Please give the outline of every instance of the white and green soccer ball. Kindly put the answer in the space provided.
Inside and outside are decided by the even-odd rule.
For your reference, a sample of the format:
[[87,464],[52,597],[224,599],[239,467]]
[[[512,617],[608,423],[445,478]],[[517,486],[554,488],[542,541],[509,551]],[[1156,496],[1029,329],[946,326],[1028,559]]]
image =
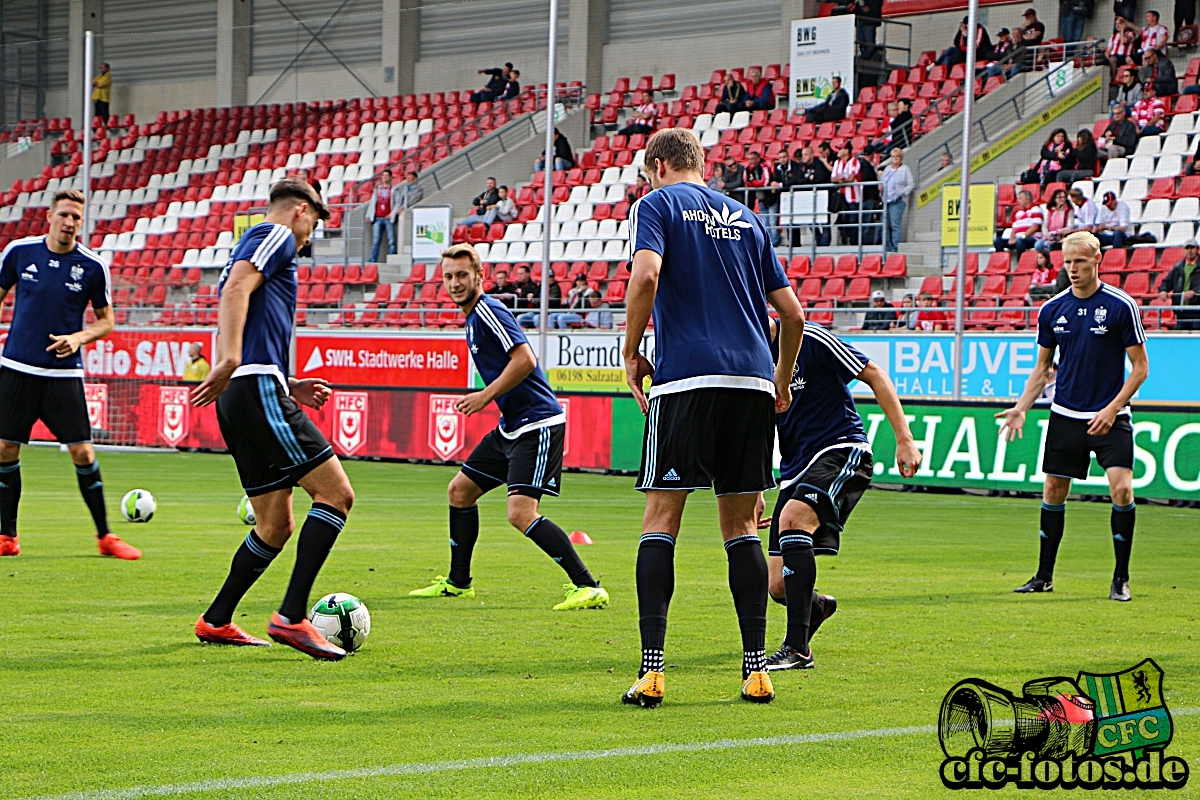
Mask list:
[[143,523],[150,521],[156,510],[156,502],[150,491],[139,489],[134,489],[125,494],[121,502],[120,507],[123,518],[128,522]]
[[250,498],[244,495],[238,503],[237,512],[238,517],[245,525],[256,525],[256,516]]
[[357,651],[364,643],[370,632],[370,617],[367,607],[357,598],[347,593],[334,593],[321,598],[312,609],[309,621],[331,642],[341,647],[348,652]]

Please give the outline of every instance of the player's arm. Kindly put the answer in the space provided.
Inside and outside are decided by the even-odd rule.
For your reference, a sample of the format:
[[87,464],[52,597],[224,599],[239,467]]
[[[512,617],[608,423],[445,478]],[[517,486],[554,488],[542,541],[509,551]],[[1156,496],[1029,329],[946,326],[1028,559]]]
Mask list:
[[775,369],[774,380],[776,391],[776,412],[783,413],[791,404],[791,394],[790,385],[796,362],[803,338],[805,319],[803,309],[790,285],[771,291],[767,296],[767,300],[779,315],[778,331],[779,355]]
[[858,379],[870,387],[877,402],[887,418],[894,432],[896,443],[896,462],[903,477],[913,477],[922,459],[921,452],[916,446],[900,400],[893,384],[888,374],[873,362],[868,362]]
[[648,403],[643,390],[644,377],[653,377],[654,368],[640,351],[641,343],[652,313],[662,264],[662,256],[653,250],[641,249],[635,252],[626,295],[626,333],[622,352],[627,374],[627,382],[644,415],[648,410]]
[[221,291],[218,320],[217,360],[207,378],[193,390],[191,396],[193,404],[199,407],[215,402],[228,386],[234,371],[241,365],[244,328],[251,294],[265,283],[265,277],[251,261],[242,259],[234,263]]
[[1120,410],[1125,408],[1148,376],[1148,358],[1144,342],[1126,347],[1126,354],[1132,366],[1130,373],[1116,397],[1089,421],[1088,433],[1092,435],[1104,435],[1110,430]]
[[1023,437],[1023,429],[1026,413],[1042,395],[1050,380],[1053,370],[1053,349],[1039,344],[1037,361],[1028,378],[1023,392],[1017,403],[1010,409],[998,412],[993,416],[998,419],[1004,419],[1002,430],[1008,442]]
[[499,376],[482,390],[466,395],[455,404],[456,409],[468,417],[481,410],[498,397],[512,390],[533,373],[537,366],[537,359],[529,344],[522,342],[508,352],[509,362]]
[[[83,330],[73,334],[61,335],[50,334],[51,344],[46,348],[46,352],[52,352],[59,358],[70,358],[83,346],[107,336],[114,329],[115,317],[112,304],[93,309],[96,318],[94,322]],[[0,303],[4,295],[0,294]]]

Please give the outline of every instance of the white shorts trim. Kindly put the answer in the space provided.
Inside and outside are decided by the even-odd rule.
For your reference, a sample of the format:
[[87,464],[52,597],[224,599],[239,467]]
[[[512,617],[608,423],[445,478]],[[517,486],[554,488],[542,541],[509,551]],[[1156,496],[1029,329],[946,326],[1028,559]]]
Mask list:
[[653,385],[649,395],[651,399],[664,395],[677,393],[704,388],[721,388],[744,389],[763,391],[775,396],[775,387],[773,381],[751,376],[711,375],[706,375],[677,380],[659,385]]
[[844,442],[824,448],[815,454],[797,476],[780,482],[779,487],[782,490],[790,487],[803,479],[816,460],[826,453],[832,450],[846,448],[860,450],[869,453],[871,453],[870,444],[861,442]]
[[286,394],[290,395],[290,388],[287,377],[285,377],[276,365],[254,364],[244,364],[236,368],[230,379],[235,378],[254,375],[273,375],[283,388]]
[[62,369],[45,368],[28,365],[8,358],[0,358],[0,367],[6,367],[22,373],[43,377],[54,378],[75,378],[82,379],[84,375],[84,370],[80,368]]
[[552,427],[566,422],[566,416],[564,412],[560,414],[530,423],[524,425],[512,432],[505,431],[502,426],[498,426],[496,430],[503,437],[508,440],[513,440],[517,439],[522,435],[530,431],[542,428]]
[[[1056,403],[1052,403],[1050,407],[1050,411],[1069,418],[1081,420],[1090,420],[1100,411],[1079,411],[1067,408]],[[1128,405],[1117,412],[1117,416],[1127,415],[1131,416],[1131,409]]]

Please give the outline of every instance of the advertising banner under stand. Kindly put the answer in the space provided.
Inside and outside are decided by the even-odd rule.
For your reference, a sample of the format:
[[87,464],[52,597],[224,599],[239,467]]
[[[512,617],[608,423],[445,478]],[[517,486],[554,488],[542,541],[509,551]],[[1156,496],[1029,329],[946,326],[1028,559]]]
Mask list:
[[833,77],[842,79],[842,87],[851,98],[855,97],[854,68],[856,29],[854,15],[809,19],[791,21],[789,103],[790,113],[794,114],[825,101],[830,96]]

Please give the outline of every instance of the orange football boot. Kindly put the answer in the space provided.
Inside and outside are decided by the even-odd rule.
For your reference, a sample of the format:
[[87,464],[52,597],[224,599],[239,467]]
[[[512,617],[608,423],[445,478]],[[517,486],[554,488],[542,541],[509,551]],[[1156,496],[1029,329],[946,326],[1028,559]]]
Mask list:
[[270,642],[251,636],[235,624],[231,623],[218,627],[213,626],[205,621],[202,614],[198,619],[195,626],[195,634],[202,642],[226,645],[267,647],[272,646]]
[[98,539],[98,551],[103,555],[131,561],[140,559],[142,554],[138,549],[126,543],[114,534],[109,533]]
[[0,557],[5,556],[16,556],[22,551],[17,537],[0,535]]
[[347,654],[345,650],[329,642],[307,619],[291,624],[286,623],[280,614],[276,612],[272,616],[267,631],[270,638],[278,643],[286,645],[317,659],[328,660],[342,660]]

